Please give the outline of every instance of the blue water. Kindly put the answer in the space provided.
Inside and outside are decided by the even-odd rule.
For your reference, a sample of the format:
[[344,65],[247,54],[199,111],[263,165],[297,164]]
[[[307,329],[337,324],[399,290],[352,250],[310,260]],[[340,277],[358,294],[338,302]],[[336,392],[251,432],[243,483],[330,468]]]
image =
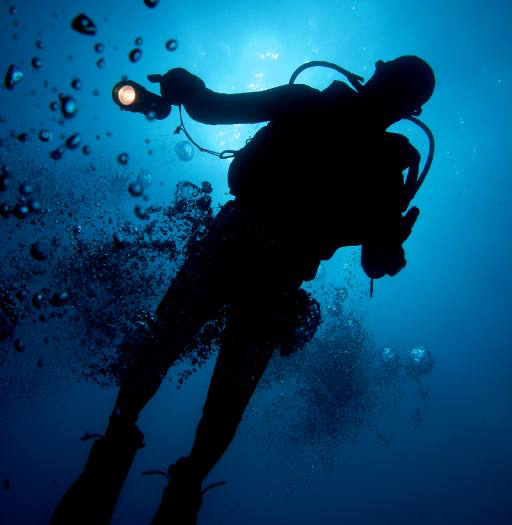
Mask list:
[[[144,222],[134,214],[133,206],[169,205],[178,181],[211,182],[214,209],[227,200],[227,163],[197,151],[188,163],[178,159],[174,146],[185,137],[171,134],[179,123],[176,110],[167,120],[150,122],[140,115],[122,112],[112,103],[111,88],[124,74],[148,86],[144,75],[182,66],[201,77],[212,90],[229,93],[258,90],[285,84],[296,67],[308,60],[329,60],[369,79],[376,61],[413,53],[427,60],[436,72],[437,88],[422,116],[435,133],[437,149],[431,172],[416,199],[422,214],[406,247],[408,265],[399,275],[376,282],[374,299],[368,298],[369,283],[358,263],[359,248],[339,250],[307,288],[318,296],[325,314],[334,303],[335,290],[343,287],[347,295],[338,314],[331,315],[310,346],[287,361],[276,357],[253,400],[231,446],[208,480],[229,482],[206,495],[199,517],[199,524],[486,524],[512,524],[512,414],[512,338],[510,334],[511,190],[511,7],[502,2],[423,1],[229,2],[173,2],[163,0],[151,10],[140,0],[71,2],[2,2],[1,11],[2,75],[14,63],[25,75],[12,90],[1,88],[0,163],[10,168],[13,185],[0,195],[0,202],[15,203],[20,182],[30,182],[43,209],[43,224],[11,217],[0,220],[2,283],[27,290],[28,298],[16,299],[25,315],[13,336],[26,347],[17,353],[12,339],[1,345],[0,524],[46,524],[65,489],[81,470],[90,446],[78,439],[85,432],[103,432],[117,391],[91,378],[103,350],[94,333],[84,344],[83,309],[68,306],[66,314],[41,321],[29,298],[44,287],[50,294],[67,288],[79,240],[90,248],[93,240],[109,239],[125,220],[142,230]],[[177,389],[180,367],[173,370],[139,420],[147,445],[136,458],[113,519],[114,525],[148,523],[159,504],[164,479],[140,477],[141,470],[162,469],[189,451],[213,365],[213,358]],[[203,126],[186,117],[187,127],[199,143],[217,150],[240,148],[259,126]],[[432,372],[415,379],[402,369],[382,378],[381,350],[389,346],[405,359],[408,351],[422,344],[436,359]],[[140,291],[141,307],[154,307],[180,262],[161,257],[126,280],[150,279]],[[354,362],[360,394],[347,401],[336,375],[322,376],[330,370],[345,378],[344,344]],[[76,98],[78,115],[60,124],[60,113],[48,109],[60,92]],[[76,131],[92,152],[66,151],[61,161],[50,159],[50,152]],[[322,89],[339,76],[327,69],[304,72],[301,81]],[[82,11],[98,25],[96,36],[85,36],[71,30],[71,20]],[[41,263],[30,258],[30,245],[42,237],[49,242],[50,257]],[[409,123],[396,125],[426,155],[426,138]],[[131,196],[126,187],[139,176],[147,199]],[[141,60],[132,64],[128,57],[137,37],[143,38]],[[36,137],[41,129],[51,130],[54,140],[44,144]],[[89,315],[101,317],[105,307],[90,301]],[[180,46],[170,53],[164,44],[174,37]],[[69,84],[78,76],[84,85],[75,92]],[[123,151],[130,154],[126,167],[116,160]],[[32,68],[32,57],[41,58],[42,68]],[[100,54],[93,49],[98,41],[105,47]],[[77,283],[70,295],[84,292]],[[25,144],[15,137],[28,132]],[[131,305],[139,296],[132,290]],[[163,282],[155,284],[157,271]]]

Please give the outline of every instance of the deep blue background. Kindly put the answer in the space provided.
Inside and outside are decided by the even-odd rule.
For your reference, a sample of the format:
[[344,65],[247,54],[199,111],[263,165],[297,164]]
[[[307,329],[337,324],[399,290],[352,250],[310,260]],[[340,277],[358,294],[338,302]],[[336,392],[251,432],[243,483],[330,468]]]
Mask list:
[[[197,152],[191,163],[180,163],[174,155],[176,112],[167,121],[150,123],[138,115],[120,113],[110,99],[111,86],[125,73],[135,80],[181,65],[198,75],[215,91],[234,92],[268,88],[285,83],[295,68],[306,60],[330,60],[369,78],[375,61],[415,53],[430,62],[437,76],[437,89],[422,116],[436,134],[437,151],[432,170],[416,201],[422,214],[407,247],[408,267],[395,278],[376,283],[376,298],[358,297],[357,302],[376,346],[408,347],[422,343],[434,353],[437,365],[427,382],[430,396],[424,403],[424,417],[420,425],[405,424],[398,408],[385,423],[394,436],[389,447],[365,433],[354,443],[339,443],[333,469],[323,467],[310,448],[285,456],[263,440],[249,417],[211,479],[229,479],[228,485],[207,495],[200,516],[200,524],[316,523],[374,524],[507,524],[512,522],[512,415],[512,338],[510,334],[511,199],[511,69],[510,65],[512,8],[500,1],[344,1],[174,2],[164,0],[152,11],[140,0],[112,1],[40,2],[16,1],[17,15],[8,14],[12,2],[1,3],[1,71],[13,62],[26,72],[24,80],[11,91],[1,90],[2,135],[44,127],[60,130],[48,108],[48,94],[41,89],[43,79],[65,91],[75,75],[84,81],[77,118],[64,126],[66,134],[78,129],[94,151],[89,159],[78,154],[57,164],[49,161],[47,148],[35,142],[2,150],[2,162],[40,167],[42,183],[68,184],[80,191],[95,180],[84,181],[83,165],[93,162],[99,174],[117,171],[116,154],[130,150],[130,169],[147,168],[153,176],[151,198],[166,200],[178,180],[212,181],[216,203],[227,200],[226,163]],[[0,423],[0,477],[11,481],[11,489],[0,492],[0,522],[7,524],[45,524],[61,493],[81,468],[89,446],[76,439],[85,431],[103,430],[116,392],[45,371],[43,386],[24,379],[22,366],[4,368],[3,377],[23,386],[16,401]],[[189,449],[207,386],[209,367],[189,380],[181,391],[167,381],[140,420],[148,445],[138,456],[112,523],[147,523],[161,498],[162,480],[138,476],[146,468],[164,468]],[[204,126],[187,121],[196,140],[216,149],[241,147],[255,127]],[[325,264],[326,287],[340,283],[349,265],[361,289],[367,290],[363,273],[353,262],[358,250],[348,250]],[[98,23],[97,37],[86,37],[70,30],[70,20],[82,10]],[[329,71],[306,72],[300,80],[322,88],[337,76]],[[127,55],[136,36],[144,37],[142,60],[131,65]],[[425,152],[426,139],[410,125],[398,126]],[[104,43],[105,69],[97,69],[93,43]],[[163,45],[168,38],[179,39],[179,49],[171,54]],[[29,60],[40,55],[43,69],[33,72]],[[16,248],[16,241],[7,242],[1,239],[5,254]],[[154,153],[149,157],[143,139],[150,138]],[[44,51],[34,48],[36,39],[44,41]],[[116,205],[122,207],[130,200],[128,194]]]

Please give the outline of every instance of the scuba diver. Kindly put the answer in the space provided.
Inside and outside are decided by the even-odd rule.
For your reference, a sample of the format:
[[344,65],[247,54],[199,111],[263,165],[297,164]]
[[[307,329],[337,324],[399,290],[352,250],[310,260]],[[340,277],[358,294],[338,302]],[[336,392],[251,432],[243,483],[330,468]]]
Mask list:
[[[203,488],[202,484],[232,442],[244,412],[275,349],[304,344],[311,338],[320,319],[318,304],[300,286],[314,277],[322,260],[329,260],[340,247],[362,245],[361,266],[371,279],[395,275],[407,265],[402,244],[408,238],[420,211],[415,207],[408,207],[427,171],[418,178],[420,155],[403,135],[386,132],[389,126],[407,117],[412,121],[434,92],[435,79],[431,67],[417,56],[404,56],[388,61],[377,61],[374,75],[363,85],[360,77],[340,69],[355,88],[336,80],[323,91],[293,83],[259,92],[224,94],[209,90],[201,79],[182,68],[172,69],[162,76],[149,76],[150,81],[159,82],[164,109],[156,118],[168,116],[171,105],[183,106],[194,120],[207,124],[268,123],[239,151],[234,153],[227,177],[232,198],[220,209],[204,238],[190,240],[187,257],[152,318],[120,345],[120,351],[127,359],[120,378],[120,389],[104,436],[95,439],[83,471],[58,504],[50,525],[75,523],[108,524],[136,453],[143,445],[143,434],[135,424],[141,411],[156,393],[170,366],[193,350],[194,338],[206,322],[225,314],[225,322],[220,338],[219,353],[190,455],[176,460],[164,474],[169,481],[151,525],[195,525],[205,491],[220,483]],[[313,319],[313,328],[301,339],[296,337],[298,320]]]

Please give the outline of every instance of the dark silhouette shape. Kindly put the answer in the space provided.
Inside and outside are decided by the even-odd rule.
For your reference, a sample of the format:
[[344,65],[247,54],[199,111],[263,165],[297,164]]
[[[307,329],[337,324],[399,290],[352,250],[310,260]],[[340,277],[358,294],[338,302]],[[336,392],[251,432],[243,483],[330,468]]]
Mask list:
[[[191,118],[207,124],[268,122],[235,157],[229,168],[228,180],[233,199],[222,207],[204,239],[191,241],[187,259],[157,309],[156,315],[120,346],[125,361],[119,394],[105,436],[95,441],[83,472],[61,501],[51,523],[108,523],[135,453],[142,445],[142,436],[135,424],[140,412],[157,391],[169,367],[190,350],[189,345],[203,325],[224,311],[227,317],[221,337],[219,354],[191,453],[168,468],[169,483],[152,524],[194,524],[203,498],[202,482],[222,456],[233,439],[245,409],[276,347],[287,350],[310,340],[319,321],[318,305],[299,286],[314,277],[321,261],[330,258],[340,246],[362,245],[362,266],[371,279],[398,273],[406,264],[402,243],[407,238],[418,215],[417,207],[402,215],[408,206],[402,170],[418,165],[419,155],[404,136],[385,132],[389,124],[417,113],[433,92],[434,77],[429,65],[417,57],[407,56],[388,62],[378,61],[375,75],[358,92],[337,80],[322,92],[304,85],[287,85],[256,93],[226,95],[208,90],[200,79],[183,69],[174,69],[159,78],[162,96],[168,104],[184,105]],[[297,320],[306,321],[306,329],[298,330]]]

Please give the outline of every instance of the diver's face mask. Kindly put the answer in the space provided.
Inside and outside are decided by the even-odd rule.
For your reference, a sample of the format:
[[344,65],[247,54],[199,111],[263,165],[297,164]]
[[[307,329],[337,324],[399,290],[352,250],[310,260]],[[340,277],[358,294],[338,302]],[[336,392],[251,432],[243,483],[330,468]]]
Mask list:
[[164,119],[171,113],[171,105],[166,102],[162,97],[149,91],[139,84],[130,80],[118,82],[114,87],[112,93],[113,101],[123,110],[144,114],[150,119],[155,119],[159,120]]

